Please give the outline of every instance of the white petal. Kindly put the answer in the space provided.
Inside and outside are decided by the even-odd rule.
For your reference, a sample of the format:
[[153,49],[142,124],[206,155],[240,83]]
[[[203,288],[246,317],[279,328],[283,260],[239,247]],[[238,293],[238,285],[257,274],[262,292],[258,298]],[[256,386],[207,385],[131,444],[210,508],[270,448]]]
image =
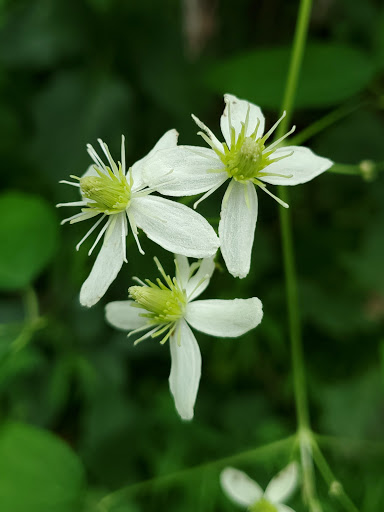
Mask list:
[[122,330],[130,331],[142,327],[147,323],[148,319],[139,315],[142,314],[149,313],[145,310],[131,305],[135,302],[131,300],[127,300],[123,301],[115,301],[107,304],[105,309],[106,319],[112,326]]
[[188,299],[188,301],[192,301],[202,293],[207,287],[209,283],[211,277],[215,269],[214,256],[210,258],[206,258],[202,260],[199,268],[195,274],[189,280],[186,287],[186,291]]
[[278,149],[271,155],[271,159],[287,155],[293,151],[292,155],[285,158],[266,167],[263,171],[274,173],[281,174],[284,176],[268,176],[260,178],[264,182],[277,185],[295,185],[307,182],[329,169],[334,164],[331,160],[316,155],[308,148],[297,146],[288,146]]
[[198,390],[201,373],[201,354],[195,337],[185,320],[181,319],[178,323],[175,333],[170,337],[171,369],[169,380],[170,389],[174,399],[176,408],[182,419],[189,420],[193,418],[194,406]]
[[220,123],[222,132],[228,147],[231,148],[231,133],[230,126],[235,127],[236,141],[243,125],[246,121],[247,113],[249,108],[249,113],[248,124],[246,132],[246,136],[250,136],[256,128],[258,120],[260,121],[257,133],[257,138],[261,137],[264,133],[265,119],[260,108],[257,106],[245,100],[241,100],[234,96],[229,94],[224,94],[224,100],[226,104]]
[[183,289],[186,289],[190,273],[190,268],[189,263],[187,257],[177,254],[176,253],[175,258],[177,264],[177,268],[178,272],[177,271],[176,277],[180,285]]
[[204,257],[209,257],[215,253],[219,245],[219,241],[213,229],[207,221],[199,214],[186,206],[176,202],[159,197],[151,196],[133,198],[129,211],[134,217],[136,223],[146,234],[149,238],[167,250],[182,255],[199,258]]
[[277,508],[277,512],[295,512],[292,508],[284,504],[280,504],[282,503],[278,504],[275,504],[276,508]]
[[241,335],[256,327],[261,321],[263,316],[262,303],[257,297],[246,299],[222,300],[216,299],[195,301],[187,305],[185,318],[192,327],[207,334],[219,337],[236,337]]
[[178,133],[175,129],[171,129],[164,134],[158,141],[148,154],[136,162],[132,166],[132,175],[134,183],[133,190],[139,188],[144,184],[142,175],[144,166],[148,159],[150,159],[157,151],[175,147],[177,147]]
[[148,186],[154,186],[158,192],[165,195],[176,196],[186,196],[198,194],[209,190],[217,185],[223,178],[228,176],[226,172],[206,172],[212,169],[220,170],[225,167],[214,151],[210,149],[202,147],[186,146],[179,146],[175,148],[160,151],[145,163],[143,173],[144,180]]
[[270,482],[267,487],[265,491],[265,497],[269,500],[274,503],[279,503],[283,502],[290,497],[290,496],[294,491],[297,485],[298,481],[298,466],[297,462],[293,462],[284,469],[277,474]]
[[219,234],[222,254],[229,272],[235,277],[245,278],[248,273],[250,268],[251,255],[257,218],[258,208],[257,197],[255,187],[251,182],[244,184],[232,180],[222,201],[221,218],[219,225]]
[[220,478],[221,486],[228,497],[236,503],[247,507],[253,504],[261,498],[263,494],[263,492],[260,486],[243,472],[234,468],[228,467],[221,472]]
[[80,293],[80,303],[85,306],[90,307],[97,303],[107,290],[116,277],[122,266],[125,256],[125,246],[123,242],[122,233],[125,213],[117,214],[117,218],[112,232],[108,236],[104,236],[104,241],[90,274],[82,286]]

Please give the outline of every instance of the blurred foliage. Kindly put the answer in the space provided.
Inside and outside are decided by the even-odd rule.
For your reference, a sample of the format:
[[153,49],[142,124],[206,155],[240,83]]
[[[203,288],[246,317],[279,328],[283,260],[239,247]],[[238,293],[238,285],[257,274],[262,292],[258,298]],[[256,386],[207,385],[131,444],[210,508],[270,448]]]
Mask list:
[[[127,164],[141,158],[168,128],[178,128],[181,143],[200,144],[190,113],[195,112],[218,136],[223,92],[232,92],[260,104],[271,127],[281,103],[298,2],[241,0],[237,2],[154,0],[150,3],[115,0],[8,0],[0,3],[0,151],[3,193],[0,198],[0,408],[3,425],[0,434],[0,509],[6,512],[33,512],[96,511],[100,498],[121,487],[210,462],[293,434],[296,425],[292,387],[277,204],[262,196],[251,271],[247,279],[237,280],[225,273],[222,259],[204,298],[261,297],[266,315],[258,329],[237,340],[219,340],[198,334],[204,368],[193,423],[182,423],[175,412],[168,388],[169,348],[148,340],[135,348],[125,335],[105,325],[103,309],[108,301],[125,299],[133,277],[154,278],[154,244],[141,236],[145,256],[139,256],[131,240],[128,246],[128,262],[101,302],[89,310],[80,307],[77,294],[95,259],[87,256],[90,240],[76,253],[75,246],[88,229],[86,225],[62,226],[58,239],[59,222],[67,213],[54,214],[55,203],[78,200],[75,190],[57,182],[82,173],[90,163],[84,144],[104,138],[115,155],[123,132],[127,139]],[[291,191],[311,411],[315,430],[337,441],[323,441],[332,468],[362,512],[377,512],[384,501],[383,468],[384,371],[383,354],[384,298],[384,174],[370,184],[357,177],[328,174]],[[365,159],[384,162],[384,8],[380,0],[314,2],[308,47],[294,117],[298,132],[345,102],[358,105],[354,112],[307,142],[313,150],[340,163],[356,164]],[[219,488],[220,462],[176,478],[134,487],[109,512],[202,510],[206,512],[235,510]],[[263,485],[288,461],[291,449],[247,458],[237,464]],[[221,196],[220,191],[198,208],[217,227]],[[329,495],[326,485],[318,484],[325,511],[343,510]],[[168,272],[172,271],[172,256],[156,248],[157,255]],[[298,493],[290,504],[299,512],[304,510]],[[83,465],[89,488],[83,497]],[[192,18],[186,6],[201,5]]]

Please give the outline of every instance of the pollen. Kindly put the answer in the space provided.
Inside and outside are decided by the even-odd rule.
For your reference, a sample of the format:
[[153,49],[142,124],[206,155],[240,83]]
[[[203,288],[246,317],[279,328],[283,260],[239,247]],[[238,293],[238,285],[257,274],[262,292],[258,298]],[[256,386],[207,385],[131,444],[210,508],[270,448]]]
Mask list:
[[97,176],[87,176],[80,179],[80,188],[83,196],[89,200],[87,205],[88,209],[109,215],[120,213],[126,210],[130,204],[131,196],[131,187],[122,169],[121,164],[119,164],[119,168],[114,172],[107,166],[103,172],[95,166]]

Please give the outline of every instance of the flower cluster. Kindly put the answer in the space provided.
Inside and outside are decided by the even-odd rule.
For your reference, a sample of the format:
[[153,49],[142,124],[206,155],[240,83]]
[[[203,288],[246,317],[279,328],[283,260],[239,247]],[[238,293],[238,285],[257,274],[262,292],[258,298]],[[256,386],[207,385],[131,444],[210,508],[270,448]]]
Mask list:
[[[226,104],[220,123],[223,143],[197,118],[193,116],[202,137],[209,147],[178,146],[176,130],[166,132],[149,153],[131,166],[126,165],[124,140],[122,136],[120,161],[113,160],[107,145],[99,139],[103,159],[90,144],[87,148],[93,163],[82,177],[72,176],[73,181],[62,181],[79,189],[80,197],[78,201],[57,205],[82,208],[80,212],[63,220],[72,223],[94,218],[94,223],[77,245],[77,250],[87,238],[100,228],[89,254],[102,239],[102,245],[93,267],[80,292],[80,304],[90,307],[97,303],[107,290],[126,261],[126,239],[131,231],[140,254],[144,253],[139,240],[139,228],[151,240],[175,255],[175,278],[167,275],[155,257],[161,277],[154,282],[147,280],[129,288],[129,300],[109,303],[106,308],[106,317],[109,323],[134,335],[146,331],[135,342],[148,338],[159,339],[161,344],[169,342],[171,357],[170,388],[178,412],[184,420],[192,419],[201,373],[201,357],[199,347],[191,328],[219,338],[240,336],[260,324],[263,315],[261,301],[257,298],[226,300],[194,300],[207,288],[215,267],[214,257],[219,247],[228,270],[234,277],[244,278],[249,273],[258,209],[257,188],[271,196],[285,207],[289,207],[269,190],[268,185],[294,185],[307,182],[327,170],[333,164],[330,160],[318,156],[306,148],[294,146],[279,146],[295,129],[268,145],[268,140],[285,114],[264,134],[265,119],[259,107],[227,93],[223,98]],[[222,200],[218,236],[207,220],[194,210],[161,195],[180,197],[204,193],[194,207],[227,182],[227,187]],[[280,502],[273,480],[263,495],[255,482],[251,493],[236,500],[251,507],[252,512],[291,510]],[[236,470],[230,469],[223,473],[223,486],[233,499],[242,494],[241,488],[252,488]],[[191,265],[187,258],[202,258]]]

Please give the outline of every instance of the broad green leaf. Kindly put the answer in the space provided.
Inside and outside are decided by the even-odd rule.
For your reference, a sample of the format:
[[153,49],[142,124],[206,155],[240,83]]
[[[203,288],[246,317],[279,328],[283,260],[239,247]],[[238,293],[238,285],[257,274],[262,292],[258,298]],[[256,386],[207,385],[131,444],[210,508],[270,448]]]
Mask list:
[[82,465],[77,457],[66,444],[48,432],[25,424],[9,422],[2,426],[0,430],[0,510],[12,512],[76,512],[81,510],[84,488],[84,477]]
[[31,283],[49,262],[54,254],[57,245],[58,223],[54,208],[41,198],[19,192],[10,192],[0,195],[0,289],[7,290],[21,289]]
[[[368,85],[372,78],[375,70],[374,65],[369,56],[358,49],[340,44],[309,43],[306,49],[297,92],[295,106],[301,108],[328,107],[345,100],[361,91]],[[279,109],[283,98],[291,52],[291,48],[287,46],[282,46],[271,48],[264,48],[227,59],[213,66],[206,74],[206,83],[211,89],[222,94],[228,92],[253,102],[264,108]]]

